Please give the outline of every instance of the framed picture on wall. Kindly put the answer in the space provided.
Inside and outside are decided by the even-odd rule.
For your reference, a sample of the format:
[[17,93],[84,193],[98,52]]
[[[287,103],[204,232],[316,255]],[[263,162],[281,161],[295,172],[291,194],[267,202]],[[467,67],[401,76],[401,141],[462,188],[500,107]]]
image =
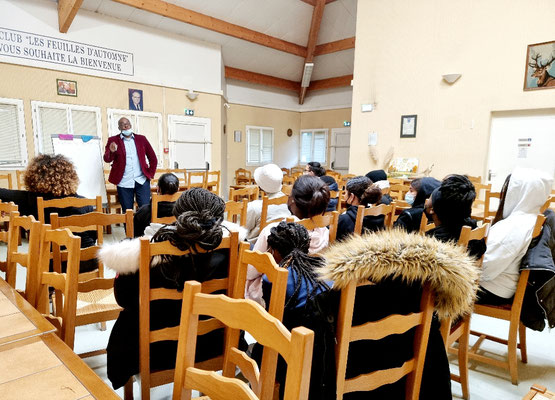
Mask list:
[[57,93],[59,95],[77,97],[77,82],[68,80],[57,79],[56,81]]
[[555,41],[541,43],[528,45],[527,50],[524,86],[524,90],[551,89],[555,88]]
[[139,111],[144,111],[143,104],[143,91],[138,89],[128,89],[128,93],[129,107],[130,110]]
[[400,138],[412,138],[416,137],[417,115],[403,115],[401,118],[401,123]]

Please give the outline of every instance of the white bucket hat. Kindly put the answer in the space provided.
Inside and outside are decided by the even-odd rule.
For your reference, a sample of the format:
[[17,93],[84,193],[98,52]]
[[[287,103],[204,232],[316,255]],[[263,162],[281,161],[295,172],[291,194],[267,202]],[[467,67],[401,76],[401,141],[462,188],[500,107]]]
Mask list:
[[258,168],[254,172],[254,177],[255,181],[260,188],[267,193],[276,193],[280,191],[282,187],[283,173],[281,169],[275,164],[267,164],[263,166]]

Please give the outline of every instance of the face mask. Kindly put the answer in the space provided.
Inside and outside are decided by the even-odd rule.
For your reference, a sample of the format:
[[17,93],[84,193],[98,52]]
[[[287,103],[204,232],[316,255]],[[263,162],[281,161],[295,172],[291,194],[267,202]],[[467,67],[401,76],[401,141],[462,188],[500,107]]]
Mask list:
[[121,131],[121,132],[124,136],[128,137],[134,132],[130,129],[125,130]]
[[414,194],[407,192],[404,199],[409,205],[413,205],[415,198]]

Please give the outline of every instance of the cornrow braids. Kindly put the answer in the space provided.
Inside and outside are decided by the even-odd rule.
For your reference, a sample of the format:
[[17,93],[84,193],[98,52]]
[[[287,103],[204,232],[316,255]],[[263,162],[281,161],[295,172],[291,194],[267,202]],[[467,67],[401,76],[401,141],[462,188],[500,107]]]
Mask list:
[[293,295],[286,302],[285,307],[294,308],[299,304],[298,294],[303,284],[307,286],[307,299],[312,297],[322,291],[330,290],[329,286],[324,282],[319,280],[315,270],[324,266],[325,262],[323,258],[318,256],[310,256],[308,252],[310,244],[310,237],[308,232],[304,226],[296,223],[289,223],[282,221],[277,226],[272,228],[268,237],[268,246],[279,253],[283,258],[279,267],[288,268],[295,278],[295,287]]

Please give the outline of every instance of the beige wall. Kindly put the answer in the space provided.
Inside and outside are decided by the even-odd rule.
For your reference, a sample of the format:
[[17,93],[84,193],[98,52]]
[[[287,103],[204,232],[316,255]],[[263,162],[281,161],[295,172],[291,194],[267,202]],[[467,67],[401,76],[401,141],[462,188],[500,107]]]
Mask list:
[[[107,141],[107,108],[128,109],[128,88],[143,89],[144,103],[144,111],[162,113],[164,147],[167,147],[167,115],[172,114],[184,115],[184,108],[193,108],[197,117],[206,117],[211,119],[212,139],[212,157],[211,170],[217,170],[221,168],[221,145],[222,111],[221,96],[210,94],[201,93],[193,103],[186,96],[187,90],[174,89],[158,86],[134,83],[90,76],[0,63],[0,75],[2,79],[0,86],[0,97],[23,99],[24,105],[25,121],[29,159],[34,156],[33,130],[31,104],[32,100],[101,107],[102,128],[103,142]],[[56,94],[56,79],[77,80],[78,97],[60,96]],[[168,154],[164,154],[164,164],[168,165],[169,159]]]
[[[306,112],[297,112],[232,104],[227,113],[228,184],[234,184],[234,173],[237,168],[246,168],[246,125],[261,126],[274,128],[274,162],[281,167],[289,168],[298,164],[299,148],[299,137],[301,129],[321,128],[329,129],[329,140],[331,140],[331,129],[342,127],[345,120],[350,120],[351,109],[343,109]],[[234,142],[234,130],[241,130],[242,139],[240,143]],[[294,134],[289,138],[286,133],[290,127]],[[255,166],[247,167],[247,169],[254,170]]]
[[[382,166],[387,152],[393,147],[395,157],[419,157],[421,170],[435,163],[432,174],[438,178],[453,172],[484,176],[486,169],[491,115],[493,111],[553,108],[555,90],[523,91],[524,70],[527,45],[555,39],[553,32],[555,17],[555,6],[551,0],[490,0],[486,1],[426,0],[411,2],[404,0],[359,0],[357,11],[357,42],[355,57],[350,173],[362,173]],[[418,114],[416,139],[400,139],[400,121],[403,114]],[[367,132],[378,131],[378,163],[372,162],[367,144]],[[441,74],[461,73],[462,77],[452,85],[442,82]],[[360,104],[376,102],[377,106],[373,112],[360,113]]]

